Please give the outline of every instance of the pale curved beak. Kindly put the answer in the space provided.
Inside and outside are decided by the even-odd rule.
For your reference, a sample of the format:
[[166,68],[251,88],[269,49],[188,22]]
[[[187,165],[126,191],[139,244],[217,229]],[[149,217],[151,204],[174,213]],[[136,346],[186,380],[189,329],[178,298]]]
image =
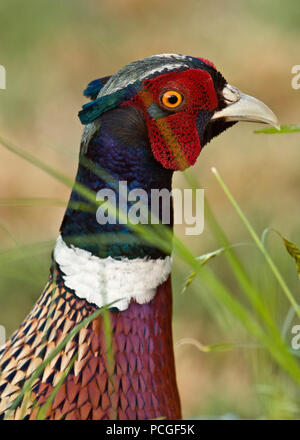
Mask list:
[[213,115],[211,119],[216,119],[223,118],[227,121],[239,121],[258,122],[272,125],[279,130],[280,128],[279,122],[276,116],[268,106],[267,106],[261,101],[251,96],[245,94],[241,92],[236,88],[228,84],[227,83],[222,92],[227,106]]

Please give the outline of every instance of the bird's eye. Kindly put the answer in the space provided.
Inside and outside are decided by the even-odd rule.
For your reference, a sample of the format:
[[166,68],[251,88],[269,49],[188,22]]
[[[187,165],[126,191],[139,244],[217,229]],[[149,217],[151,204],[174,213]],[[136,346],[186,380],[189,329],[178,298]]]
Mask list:
[[164,92],[160,97],[161,102],[163,106],[169,109],[174,109],[178,107],[179,107],[183,100],[183,96],[178,92],[173,90],[169,90],[169,91]]

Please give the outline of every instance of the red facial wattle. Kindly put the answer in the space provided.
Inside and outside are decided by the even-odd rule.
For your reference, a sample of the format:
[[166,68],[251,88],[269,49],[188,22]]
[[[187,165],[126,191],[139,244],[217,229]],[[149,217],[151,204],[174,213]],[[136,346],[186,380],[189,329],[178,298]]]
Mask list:
[[[213,81],[209,73],[206,71],[198,69],[191,69],[163,74],[152,79],[146,80],[143,88],[134,99],[134,104],[143,110],[146,122],[152,150],[155,158],[166,168],[176,170],[181,170],[193,165],[196,161],[201,149],[196,122],[198,114],[202,111],[212,111],[216,109],[218,105],[218,100]],[[164,113],[163,117],[151,117],[148,111],[150,107],[154,105],[162,107],[161,98],[162,94],[169,90],[173,90],[178,92],[183,96],[183,100],[178,109],[172,109]]]

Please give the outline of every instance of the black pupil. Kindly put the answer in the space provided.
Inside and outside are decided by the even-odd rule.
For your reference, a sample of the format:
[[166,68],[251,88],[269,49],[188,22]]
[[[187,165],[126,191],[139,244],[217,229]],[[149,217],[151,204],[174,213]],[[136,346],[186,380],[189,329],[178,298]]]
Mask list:
[[168,97],[168,101],[169,103],[174,105],[175,104],[178,102],[178,97],[175,95],[171,95]]

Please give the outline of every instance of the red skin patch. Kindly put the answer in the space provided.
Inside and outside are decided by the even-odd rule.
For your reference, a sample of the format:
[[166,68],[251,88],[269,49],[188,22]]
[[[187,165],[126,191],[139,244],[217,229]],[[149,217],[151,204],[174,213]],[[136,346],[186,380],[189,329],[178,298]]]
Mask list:
[[[182,170],[194,164],[201,151],[201,147],[196,125],[197,114],[201,111],[212,111],[216,109],[218,105],[218,100],[214,86],[213,80],[208,72],[198,69],[190,69],[182,71],[172,72],[160,75],[155,78],[145,81],[143,89],[133,98],[132,102],[143,111],[145,117],[154,157],[166,168],[176,170]],[[175,111],[171,109],[170,114],[160,118],[151,118],[147,110],[151,105],[155,104],[161,108],[160,95],[168,90],[175,90],[181,93],[184,98],[182,103]]]

